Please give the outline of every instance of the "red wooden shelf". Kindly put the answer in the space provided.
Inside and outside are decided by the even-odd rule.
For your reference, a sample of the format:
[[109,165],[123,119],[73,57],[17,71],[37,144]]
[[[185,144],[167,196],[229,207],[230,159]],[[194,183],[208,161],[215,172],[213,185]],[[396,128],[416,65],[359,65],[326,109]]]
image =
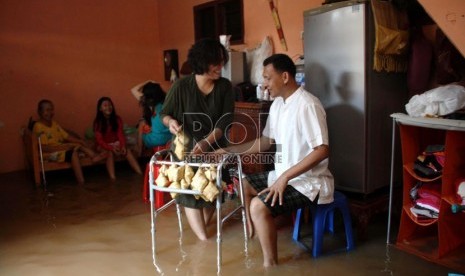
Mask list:
[[413,177],[418,180],[422,182],[432,182],[441,179],[442,175],[440,175],[434,178],[428,178],[422,177],[417,174],[416,173],[413,168],[414,168],[414,163],[408,163],[403,166],[406,171]]
[[[447,266],[465,274],[465,236],[463,232],[465,228],[465,212],[452,213],[451,206],[458,203],[454,186],[456,179],[464,176],[465,168],[465,121],[440,119],[414,118],[404,114],[393,114],[392,116],[399,125],[402,148],[403,170],[403,207],[396,245],[398,248],[419,256],[430,261]],[[410,209],[413,205],[410,196],[410,189],[416,185],[418,181],[425,182],[441,182],[441,204],[438,218],[421,218],[413,214]],[[422,177],[415,173],[413,160],[430,144],[441,144],[445,145],[446,162],[443,169],[442,175],[432,179]]]

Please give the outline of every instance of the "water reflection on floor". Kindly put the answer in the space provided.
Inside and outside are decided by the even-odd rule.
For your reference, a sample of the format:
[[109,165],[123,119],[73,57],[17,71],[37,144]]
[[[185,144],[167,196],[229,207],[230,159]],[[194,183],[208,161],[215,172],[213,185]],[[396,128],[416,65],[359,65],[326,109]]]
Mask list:
[[[159,275],[152,260],[150,225],[150,206],[142,202],[142,178],[123,166],[117,173],[118,179],[115,183],[108,180],[103,167],[85,169],[87,183],[80,186],[75,184],[70,171],[48,174],[48,192],[33,188],[29,174],[20,172],[0,175],[0,275]],[[243,232],[240,216],[233,216],[224,226],[222,247],[223,259],[221,275],[412,275],[447,275],[450,270],[385,245],[385,217],[375,218],[369,227],[367,237],[364,241],[356,240],[356,249],[350,252],[326,253],[321,257],[313,260],[307,252],[292,241],[292,226],[288,219],[279,219],[279,266],[268,271],[262,270],[262,257],[258,239],[248,241],[248,252],[244,252]],[[216,221],[209,228],[212,238],[206,242],[197,241],[185,222],[183,235],[180,241],[175,209],[174,205],[157,217],[157,262],[162,275],[216,275]],[[325,251],[344,246],[343,234],[325,238]],[[235,201],[228,201],[223,207],[232,208]],[[304,241],[310,243],[310,237]]]

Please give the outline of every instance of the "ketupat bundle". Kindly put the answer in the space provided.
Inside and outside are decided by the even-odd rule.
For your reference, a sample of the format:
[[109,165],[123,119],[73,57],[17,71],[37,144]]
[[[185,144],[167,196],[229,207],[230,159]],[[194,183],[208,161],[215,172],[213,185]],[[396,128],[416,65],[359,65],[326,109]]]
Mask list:
[[181,187],[181,189],[189,189],[190,187],[190,183],[189,185],[185,179],[181,179],[180,183]]
[[188,165],[186,163],[184,171],[184,179],[187,183],[188,184],[190,185],[195,174],[193,169]]
[[[208,179],[205,176],[203,167],[202,169],[200,166],[192,179],[191,186],[192,190],[203,192],[203,190],[208,183]],[[197,199],[200,197],[197,195],[195,195],[195,198]]]
[[185,167],[183,166],[179,166],[175,164],[172,164],[169,168],[167,172],[167,174],[169,181],[173,182],[178,181],[178,182],[185,177],[184,176],[184,171]]
[[179,160],[183,160],[185,157],[185,153],[188,146],[189,140],[189,138],[185,135],[183,131],[179,131],[176,135],[176,139],[175,137],[173,144],[174,142],[175,148],[174,153]]
[[[177,189],[181,189],[181,187],[180,182],[176,181],[172,183],[169,187],[170,188]],[[179,193],[170,193],[172,198],[174,199],[178,194]]]
[[219,191],[213,181],[210,181],[204,189],[202,194],[201,197],[206,201],[208,201],[213,202],[213,201],[219,193]]
[[[217,168],[215,165],[211,165],[210,168],[205,170],[205,175],[206,177],[209,181],[206,187],[203,189],[201,197],[206,201],[208,201],[213,202],[216,198],[220,192],[218,188],[215,183],[217,179]],[[223,181],[221,183],[225,184]]]
[[165,187],[169,186],[170,182],[166,176],[164,174],[160,173],[159,174],[156,180],[155,181],[156,185],[161,187]]
[[166,164],[164,164],[160,167],[159,172],[159,174],[163,174],[163,175],[167,176],[167,172],[169,168]]
[[[194,171],[189,165],[179,166],[175,163],[168,167],[164,163],[159,170],[159,174],[155,182],[158,186],[179,189],[191,189],[203,193],[194,197],[197,199],[202,198],[206,201],[213,202],[220,192],[215,183],[217,176],[217,169],[215,165],[212,165],[207,169],[200,166],[195,174]],[[177,197],[177,193],[171,193],[171,197],[173,198]],[[222,180],[222,184],[225,185],[225,184]]]

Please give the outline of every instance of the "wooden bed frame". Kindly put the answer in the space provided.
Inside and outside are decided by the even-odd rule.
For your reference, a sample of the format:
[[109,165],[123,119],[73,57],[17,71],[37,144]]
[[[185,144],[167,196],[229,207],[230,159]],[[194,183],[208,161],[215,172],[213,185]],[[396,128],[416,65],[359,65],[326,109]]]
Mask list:
[[[42,167],[41,169],[40,154],[39,148],[38,137],[31,130],[25,127],[23,133],[23,141],[25,148],[25,154],[27,162],[28,169],[32,171],[35,185],[40,186],[42,182],[41,177]],[[56,170],[71,169],[71,162],[50,162],[44,161],[44,172],[52,171]],[[105,160],[100,161],[95,163],[89,157],[85,156],[80,158],[80,162],[82,167],[83,167],[101,164],[105,164]],[[145,150],[142,152],[142,156],[150,156],[154,153]],[[124,161],[127,159],[121,156],[117,157],[115,161]],[[133,149],[131,146],[129,148]]]

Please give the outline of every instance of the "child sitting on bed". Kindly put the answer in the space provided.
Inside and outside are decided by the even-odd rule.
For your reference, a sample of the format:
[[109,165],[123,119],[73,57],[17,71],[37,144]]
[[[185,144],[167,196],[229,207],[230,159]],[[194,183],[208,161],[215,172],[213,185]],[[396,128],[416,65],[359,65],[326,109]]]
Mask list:
[[106,167],[109,175],[112,180],[116,179],[115,175],[114,160],[115,156],[125,156],[133,170],[138,174],[142,174],[139,164],[129,148],[127,150],[126,143],[126,139],[123,132],[123,123],[121,118],[116,113],[112,100],[108,97],[103,97],[98,100],[97,107],[97,111],[93,126],[97,148],[98,151],[107,153]]

